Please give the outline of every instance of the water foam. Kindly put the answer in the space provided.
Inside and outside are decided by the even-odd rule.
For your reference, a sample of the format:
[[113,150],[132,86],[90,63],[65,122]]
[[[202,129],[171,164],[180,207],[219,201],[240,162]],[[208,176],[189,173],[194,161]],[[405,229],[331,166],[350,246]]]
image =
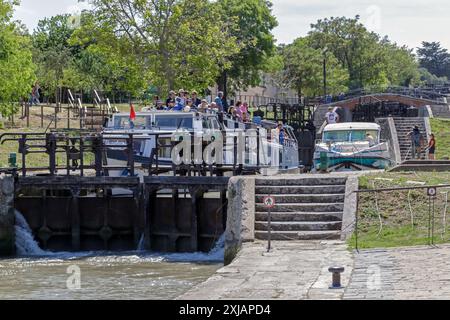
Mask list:
[[52,252],[41,249],[33,236],[31,228],[22,214],[16,210],[15,214],[16,226],[15,224],[16,240],[16,251],[18,256],[27,257],[46,257],[65,260],[84,258],[90,258],[111,256],[115,256],[115,260],[147,260],[153,262],[223,262],[224,258],[225,236],[223,235],[219,238],[215,245],[209,253],[195,252],[197,253],[164,253],[146,252],[144,248],[144,236],[141,237],[137,250],[133,252],[89,252],[79,252],[75,253],[69,252]]
[[46,256],[50,255],[50,253],[41,249],[38,244],[35,240],[33,236],[32,231],[23,215],[16,210],[15,213],[15,242],[17,254],[20,256]]

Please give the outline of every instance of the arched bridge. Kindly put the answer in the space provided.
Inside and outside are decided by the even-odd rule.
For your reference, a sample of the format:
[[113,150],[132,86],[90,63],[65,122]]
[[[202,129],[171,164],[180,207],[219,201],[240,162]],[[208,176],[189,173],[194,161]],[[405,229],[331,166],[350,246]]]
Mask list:
[[354,110],[358,105],[365,104],[371,104],[379,102],[397,102],[405,105],[412,106],[418,108],[423,107],[429,105],[445,105],[446,103],[441,99],[431,99],[404,95],[392,93],[379,93],[377,94],[371,94],[362,96],[354,97],[347,99],[326,104],[327,107],[332,106],[344,108],[351,110]]

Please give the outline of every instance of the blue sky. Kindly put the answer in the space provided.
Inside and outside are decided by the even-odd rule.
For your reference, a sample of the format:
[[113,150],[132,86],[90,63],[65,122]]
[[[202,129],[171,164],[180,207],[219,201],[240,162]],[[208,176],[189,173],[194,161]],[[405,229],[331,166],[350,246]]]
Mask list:
[[[310,28],[310,24],[321,18],[333,16],[345,16],[352,17],[358,14],[362,17],[362,20],[368,28],[382,35],[387,35],[393,40],[402,45],[407,45],[412,48],[419,46],[422,41],[439,41],[446,47],[450,49],[450,1],[446,0],[343,0],[336,1],[325,0],[273,0],[273,11],[279,22],[279,26],[274,33],[279,43],[290,43],[294,39],[307,33]],[[21,0],[21,6],[16,9],[15,18],[22,20],[32,31],[40,19],[60,13],[73,13],[88,5],[80,3],[76,0]]]

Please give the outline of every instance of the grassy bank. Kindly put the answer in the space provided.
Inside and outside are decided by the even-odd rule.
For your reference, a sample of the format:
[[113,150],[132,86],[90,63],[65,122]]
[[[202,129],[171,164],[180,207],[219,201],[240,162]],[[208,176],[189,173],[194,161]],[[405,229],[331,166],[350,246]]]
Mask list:
[[436,159],[450,158],[450,119],[443,119],[431,118],[430,121],[432,132],[435,134],[437,146],[436,147]]
[[[429,199],[425,190],[400,191],[394,191],[379,193],[362,193],[360,196],[358,216],[358,248],[381,248],[420,245],[428,245],[429,219]],[[446,173],[385,173],[360,177],[360,189],[411,187],[423,184],[429,185],[450,184],[450,172]],[[450,198],[450,188],[446,189],[438,189],[438,194],[434,204],[435,209],[434,220],[434,243],[450,243],[450,204],[446,197]],[[355,248],[355,233],[349,241],[350,246]]]
[[[4,120],[3,126],[0,129],[0,134],[9,133],[43,133],[55,129],[66,129],[68,124],[67,119],[67,111],[64,109],[57,114],[57,120],[55,125],[55,108],[43,105],[41,110],[41,106],[34,106],[30,108],[30,117],[28,123],[26,118],[21,117],[21,111],[14,116],[14,122]],[[10,153],[17,153],[17,166],[20,168],[22,164],[18,141],[8,141],[0,146],[0,167],[8,167],[8,158]],[[27,166],[32,167],[44,167],[49,165],[49,156],[43,153],[37,154],[28,154],[26,158]],[[75,118],[71,112],[70,117],[70,128],[75,129],[80,129],[80,124],[79,118]],[[67,156],[63,153],[57,153],[57,165],[65,165]],[[90,154],[85,154],[85,164],[91,164],[93,161],[93,156]],[[42,144],[42,142],[30,142],[30,144]]]

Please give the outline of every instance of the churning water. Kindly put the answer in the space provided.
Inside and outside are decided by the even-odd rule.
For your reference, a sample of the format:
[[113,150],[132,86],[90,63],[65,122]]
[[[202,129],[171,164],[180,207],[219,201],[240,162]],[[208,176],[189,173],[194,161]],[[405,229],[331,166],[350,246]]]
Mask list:
[[24,217],[16,211],[16,247],[19,258],[0,260],[0,299],[153,299],[174,299],[214,274],[223,264],[223,258],[224,238],[219,239],[215,247],[210,253],[178,254],[161,254],[146,252],[139,248],[134,252],[117,254],[112,252],[56,253],[47,252],[39,248]]

